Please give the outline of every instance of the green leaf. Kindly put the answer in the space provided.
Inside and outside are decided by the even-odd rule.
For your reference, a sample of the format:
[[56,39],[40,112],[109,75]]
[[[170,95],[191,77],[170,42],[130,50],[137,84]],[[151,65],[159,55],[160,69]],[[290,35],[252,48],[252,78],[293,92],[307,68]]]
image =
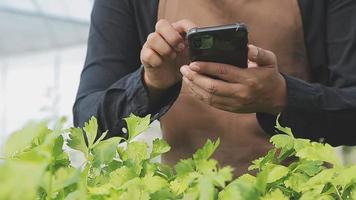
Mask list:
[[210,140],[207,141],[206,144],[193,155],[194,160],[206,160],[210,158],[213,154],[217,148],[220,144],[220,139],[218,139],[215,143]]
[[215,196],[215,189],[212,181],[209,177],[205,176],[204,176],[200,178],[198,183],[199,195],[199,200],[214,200]]
[[226,187],[223,191],[219,193],[218,199],[221,200],[254,200],[259,199],[260,195],[255,186],[255,182],[253,177],[249,175],[244,175],[239,178],[235,180]]
[[194,186],[189,188],[184,194],[182,200],[198,200],[199,196],[199,189],[196,185]]
[[229,166],[227,166],[219,170],[217,174],[212,176],[212,178],[215,186],[216,185],[217,187],[224,188],[226,185],[226,183],[231,181],[233,177],[232,174],[233,170],[234,169]]
[[172,167],[168,165],[157,163],[157,169],[158,171],[154,172],[164,177],[168,180],[171,180],[176,177],[175,176],[174,171]]
[[308,180],[304,185],[303,187],[303,191],[306,191],[312,189],[316,189],[320,187],[323,188],[328,183],[332,182],[333,177],[337,174],[337,170],[335,169],[325,169],[313,177]]
[[320,172],[323,168],[323,162],[319,161],[314,161],[304,160],[306,161],[301,161],[298,166],[293,170],[296,171],[302,172],[308,175],[309,176],[313,176]]
[[90,122],[86,122],[85,125],[83,129],[85,132],[87,137],[88,143],[89,150],[90,149],[92,148],[98,132],[98,126],[97,119],[94,117],[93,117],[88,121]]
[[196,171],[201,173],[205,175],[210,175],[217,171],[217,166],[218,162],[215,160],[212,159],[208,160],[199,160],[195,161],[196,167]]
[[117,153],[118,153],[120,158],[122,161],[126,161],[128,159],[128,155],[124,147],[120,146],[118,147],[117,148]]
[[130,180],[134,179],[134,178],[138,177],[134,170],[125,166],[122,167],[116,170],[110,174],[110,184],[115,188],[119,188],[124,185],[124,184]]
[[80,179],[80,175],[81,175],[79,170],[72,168],[60,168],[54,175],[52,185],[52,191],[56,192],[78,182]]
[[153,142],[153,146],[150,158],[151,158],[151,159],[156,157],[169,151],[170,151],[171,148],[167,142],[161,139],[155,139]]
[[151,115],[147,115],[146,117],[142,118],[136,116],[132,114],[127,118],[125,118],[126,124],[127,124],[128,132],[129,136],[128,141],[130,141],[140,134],[147,130],[149,128]]
[[128,192],[123,193],[123,195],[121,195],[120,200],[126,200],[130,199],[141,200],[149,200],[150,196],[150,194],[140,178],[134,178],[126,183],[123,188],[128,190],[126,191]]
[[180,160],[177,164],[176,163],[175,170],[177,174],[177,176],[184,176],[194,171],[195,171],[194,163],[192,159],[188,159],[184,160]]
[[302,200],[315,200],[313,199],[322,200],[334,200],[336,199],[328,195],[324,195],[320,194],[320,191],[318,190],[310,190],[302,194],[301,198],[299,199]]
[[23,152],[18,154],[16,157],[16,159],[29,162],[34,162],[46,164],[51,166],[52,169],[55,169],[55,167],[60,167],[56,165],[59,165],[64,164],[69,162],[69,159],[64,152],[62,148],[63,146],[63,138],[58,132],[57,134],[52,132],[44,138],[42,142],[36,146],[33,147]]
[[296,156],[302,159],[316,161],[323,161],[332,164],[337,167],[341,166],[341,162],[337,156],[337,155],[333,147],[332,147],[328,144],[322,144],[314,142],[311,145],[299,150],[296,154]]
[[105,184],[103,185],[92,187],[88,187],[88,193],[92,195],[93,196],[103,196],[110,195],[111,190],[111,186],[109,184]]
[[[270,142],[272,142],[277,149],[280,149],[279,158],[286,157],[288,157],[295,152],[291,151],[293,150],[294,144],[294,139],[295,138],[288,135],[284,135],[281,134],[273,136],[270,140]],[[289,155],[286,155],[286,153],[289,153]]]
[[258,191],[262,194],[264,194],[266,191],[267,187],[267,183],[269,175],[269,171],[267,170],[262,170],[262,171],[258,173],[256,178],[255,179],[255,186]]
[[149,192],[152,193],[156,192],[164,188],[169,186],[168,182],[164,179],[158,176],[146,175],[148,176],[143,177],[142,180],[143,183]]
[[102,141],[103,141],[106,136],[108,132],[109,131],[105,131],[105,132],[101,134],[101,136],[97,139],[93,145],[93,147],[94,147],[100,143]]
[[267,183],[272,183],[284,177],[289,173],[289,169],[288,168],[281,165],[269,164],[263,169],[269,172],[268,173]]
[[270,142],[272,142],[276,148],[288,149],[287,150],[294,148],[294,140],[291,136],[287,135],[279,134],[278,135],[274,135],[270,140]]
[[301,173],[294,173],[289,176],[287,180],[284,181],[285,186],[297,192],[302,192],[302,189],[304,185],[309,179],[310,178],[306,175]]
[[182,177],[179,177],[174,180],[175,181],[170,182],[170,187],[174,194],[179,195],[186,191],[189,187],[192,184],[200,177],[202,176],[196,172],[192,172],[187,175]]
[[179,195],[180,195],[184,192],[189,188],[189,183],[187,181],[183,181],[180,179],[176,179],[171,182],[170,183],[170,188],[174,194],[178,196]]
[[311,146],[311,141],[307,139],[303,139],[297,138],[299,139],[295,139],[294,144],[294,148],[296,152],[299,152],[300,150],[305,148]]
[[4,165],[0,166],[0,181],[1,185],[0,190],[0,199],[6,200],[29,199],[36,199],[37,190],[40,184],[41,178],[46,169],[46,165],[35,163],[31,163],[19,161],[7,161]]
[[355,188],[356,186],[356,165],[345,168],[341,168],[337,169],[337,176],[333,177],[332,184],[336,186],[340,186],[345,189],[348,185],[350,185],[355,184]]
[[36,123],[34,122],[28,123],[25,127],[18,131],[10,135],[9,139],[7,141],[4,146],[4,157],[9,158],[14,157],[18,154],[23,152],[40,144],[43,142],[45,137],[52,132],[52,131],[48,129],[47,125],[47,121],[43,121],[43,122]]
[[280,131],[284,133],[293,138],[294,137],[291,129],[292,128],[286,127],[281,126],[280,122],[279,124],[280,115],[281,114],[279,114],[276,120],[276,124],[275,128]]
[[148,159],[149,157],[148,150],[148,146],[146,143],[142,142],[132,142],[128,144],[126,154],[127,152],[128,159],[130,159],[137,163],[138,164],[144,160]]
[[166,200],[177,199],[174,194],[173,194],[169,188],[163,188],[163,189],[156,192],[150,195],[150,199],[153,200]]
[[269,193],[265,196],[260,199],[262,200],[289,200],[289,198],[285,196],[281,190],[277,189],[275,189],[275,190],[270,193]]
[[82,152],[87,157],[89,151],[84,138],[84,134],[81,128],[72,128],[71,130],[70,128],[69,138],[67,141],[67,145],[71,148]]
[[258,159],[253,161],[251,166],[249,166],[248,170],[254,170],[256,169],[261,170],[266,164],[270,163],[274,163],[275,159],[275,157],[277,150],[275,149],[271,149],[267,154],[267,155]]
[[92,152],[94,157],[94,161],[93,165],[97,167],[100,167],[100,165],[105,164],[107,164],[113,161],[113,160],[116,155],[116,150],[122,138],[118,137],[114,137],[107,140],[102,141],[100,142],[94,147]]
[[243,199],[241,193],[236,184],[229,184],[225,189],[220,192],[218,196],[218,200],[238,200]]
[[45,151],[41,151],[39,148],[35,148],[17,155],[16,159],[18,159],[22,161],[34,163],[50,164],[51,158],[50,152]]

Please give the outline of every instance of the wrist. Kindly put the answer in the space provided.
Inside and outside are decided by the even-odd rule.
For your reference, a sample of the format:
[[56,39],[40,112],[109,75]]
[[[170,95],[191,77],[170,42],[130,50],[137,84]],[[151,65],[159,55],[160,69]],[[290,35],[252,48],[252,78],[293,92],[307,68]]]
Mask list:
[[273,114],[278,114],[282,112],[285,108],[287,105],[287,84],[285,79],[280,73],[278,77],[279,81],[277,82],[279,82],[278,87],[276,87],[275,93],[274,98],[275,96],[274,102],[273,109],[274,107],[272,115]]
[[159,95],[159,94],[164,92],[166,88],[167,87],[163,87],[159,84],[155,83],[155,81],[152,81],[149,77],[148,73],[145,70],[144,74],[143,79],[144,77],[144,82],[149,91],[151,97],[152,94],[154,96]]

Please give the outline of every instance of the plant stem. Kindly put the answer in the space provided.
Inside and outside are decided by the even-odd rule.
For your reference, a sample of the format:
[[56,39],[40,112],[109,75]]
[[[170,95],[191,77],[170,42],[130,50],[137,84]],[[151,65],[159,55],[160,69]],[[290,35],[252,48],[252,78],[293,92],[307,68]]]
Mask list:
[[338,198],[339,200],[343,200],[343,199],[341,195],[335,185],[333,185],[333,186],[336,191],[337,196],[338,194]]
[[51,200],[52,198],[51,199],[52,193],[52,181],[53,177],[52,179],[52,173],[50,173],[49,179],[49,183],[48,192],[46,198],[47,200]]

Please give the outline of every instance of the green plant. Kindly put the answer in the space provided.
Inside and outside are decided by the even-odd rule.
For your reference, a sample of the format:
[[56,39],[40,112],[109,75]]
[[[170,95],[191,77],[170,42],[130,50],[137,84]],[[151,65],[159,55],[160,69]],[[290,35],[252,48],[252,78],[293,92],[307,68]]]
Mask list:
[[[93,199],[97,200],[106,199],[143,200],[147,199],[160,200],[166,199],[201,200],[226,200],[245,199],[250,200],[259,199],[263,200],[304,199],[356,199],[356,166],[345,167],[341,165],[333,149],[330,145],[313,142],[303,139],[294,138],[290,129],[282,127],[277,123],[277,128],[285,133],[272,137],[271,142],[276,146],[266,156],[254,161],[250,169],[258,172],[256,176],[246,174],[233,181],[231,167],[220,167],[217,161],[210,158],[219,145],[219,140],[213,142],[209,141],[189,159],[182,160],[173,167],[152,161],[158,156],[169,151],[170,147],[164,140],[154,139],[151,151],[147,143],[134,141],[135,137],[149,128],[150,116],[143,118],[132,116],[126,119],[129,135],[127,140],[119,137],[103,140],[107,133],[103,133],[96,141],[98,127],[96,119],[92,118],[83,128],[63,129],[63,119],[53,130],[47,129],[47,122],[31,123],[11,136],[5,145],[2,161],[0,165],[0,200],[35,199]],[[68,154],[62,147],[66,144],[70,148],[81,152],[85,158],[85,163],[79,168],[72,167]],[[295,158],[288,166],[281,164],[288,158]],[[68,139],[63,138],[69,132]]]

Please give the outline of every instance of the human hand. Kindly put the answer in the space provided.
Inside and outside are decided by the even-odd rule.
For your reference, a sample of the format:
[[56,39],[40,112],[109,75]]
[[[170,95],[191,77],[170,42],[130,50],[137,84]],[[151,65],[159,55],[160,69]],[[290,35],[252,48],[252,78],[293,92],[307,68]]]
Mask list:
[[194,23],[188,20],[182,20],[175,23],[171,24],[166,20],[159,20],[156,25],[156,30],[148,36],[147,40],[141,51],[141,61],[145,69],[144,78],[146,84],[149,88],[157,90],[163,90],[168,88],[181,80],[182,76],[179,72],[179,68],[183,65],[188,63],[187,48],[184,36],[188,30],[197,26]]
[[[183,66],[180,71],[183,75],[183,81],[188,85],[191,95],[212,106],[219,109],[231,112],[240,113],[247,113],[264,112],[274,114],[278,114],[283,110],[287,103],[287,90],[286,82],[283,76],[279,73],[277,65],[277,59],[274,53],[249,44],[249,52],[248,57],[249,61],[249,67],[245,69],[234,66],[224,64],[207,62],[196,62]],[[216,79],[210,77],[216,77]]]

